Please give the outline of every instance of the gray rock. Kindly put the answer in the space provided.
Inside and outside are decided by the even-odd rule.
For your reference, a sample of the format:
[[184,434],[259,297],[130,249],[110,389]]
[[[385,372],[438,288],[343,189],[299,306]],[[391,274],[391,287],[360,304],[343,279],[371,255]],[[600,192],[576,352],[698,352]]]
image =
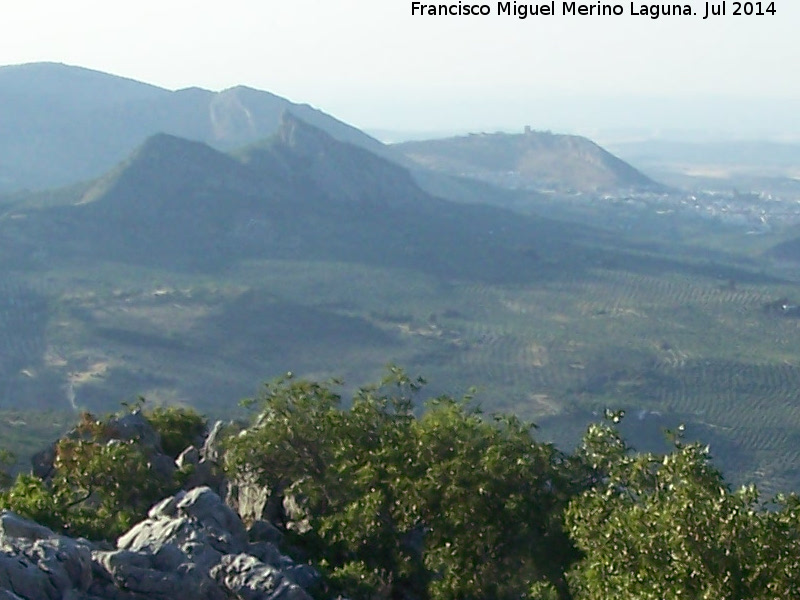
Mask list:
[[165,518],[170,518],[177,515],[177,505],[183,497],[183,494],[175,494],[177,495],[165,498],[153,506],[148,513],[148,518],[152,519]]
[[[118,550],[109,552],[94,552],[93,558],[98,566],[107,573],[106,580],[110,579],[117,588],[125,591],[134,598],[169,600],[180,598],[189,598],[201,600],[224,600],[228,597],[208,575],[180,564],[170,569],[159,569],[157,561],[153,555],[125,550]],[[106,585],[105,594],[110,591]]]
[[183,541],[188,541],[198,536],[196,530],[192,527],[190,519],[182,517],[167,519],[148,519],[139,523],[119,538],[117,542],[117,547],[124,550],[158,552],[162,546],[172,543],[180,545]]
[[25,556],[36,563],[38,567],[48,573],[56,588],[63,592],[69,589],[76,589],[84,592],[89,588],[92,578],[91,548],[87,542],[78,541],[62,536],[57,536],[47,540],[37,540],[29,549],[24,552]]
[[301,564],[296,564],[282,569],[282,573],[289,579],[302,588],[307,589],[316,584],[320,580],[321,575],[316,569],[309,565]]
[[265,520],[254,520],[247,531],[249,540],[252,542],[269,542],[278,545],[283,541],[283,533],[274,525],[270,522]]
[[200,487],[189,490],[177,505],[178,514],[183,514],[198,521],[203,527],[228,533],[232,544],[243,547],[247,542],[247,533],[241,520],[237,514],[223,502],[219,495],[207,487]]
[[185,563],[189,557],[178,547],[172,544],[168,544],[160,548],[156,553],[152,555],[152,562],[153,568],[162,571],[169,571],[178,569],[181,565]]
[[208,488],[197,488],[188,492],[183,491],[158,503],[149,511],[149,518],[141,522],[119,538],[117,545],[119,549],[152,554],[173,565],[181,562],[180,552],[184,562],[195,563],[199,568],[208,569],[218,562],[222,555],[243,552],[247,545],[247,535],[243,525],[236,514],[222,502],[218,495]]
[[24,600],[60,600],[62,593],[55,586],[46,573],[24,555],[8,552],[0,552],[0,589],[8,590]]
[[[116,549],[58,535],[47,528],[8,512],[0,513],[0,600],[232,600],[311,600],[304,589],[318,580],[318,572],[306,565],[298,565],[281,553],[276,545],[264,540],[250,543],[243,524],[236,514],[209,488],[197,488],[165,499],[152,508],[147,519],[138,524],[118,540]],[[254,537],[279,538],[281,534],[268,524],[262,523],[250,529]]]
[[[96,596],[89,593],[72,589],[67,591],[63,596],[62,600],[111,600],[111,596],[101,597]],[[115,597],[113,600],[117,600]]]
[[176,468],[181,469],[190,466],[196,466],[200,461],[200,453],[198,449],[193,446],[189,446],[176,458],[175,462]]
[[92,570],[90,544],[84,540],[73,540],[67,537],[57,535],[47,528],[22,518],[12,512],[4,512],[0,517],[0,590],[9,590],[19,597],[28,600],[60,600],[70,590],[81,592],[87,591],[92,581]]
[[254,522],[260,520],[275,520],[282,514],[277,497],[273,497],[269,489],[253,481],[251,477],[241,476],[229,482],[226,497],[227,503],[234,508],[241,518],[246,522]]
[[219,463],[223,452],[222,445],[222,441],[224,437],[224,429],[229,425],[218,419],[214,424],[206,439],[202,449],[200,451],[201,458],[207,461]]
[[182,468],[190,470],[189,474],[184,483],[184,489],[192,489],[198,487],[208,487],[223,496],[225,495],[226,483],[224,475],[217,464],[206,460],[200,460],[199,464],[187,465]]
[[48,528],[29,520],[19,516],[11,511],[2,511],[0,514],[0,544],[17,538],[32,541],[57,537],[55,533]]
[[286,567],[293,566],[294,562],[289,558],[283,555],[280,551],[277,546],[269,542],[257,542],[249,544],[247,550],[247,554],[253,556],[262,562],[266,564],[280,569]]
[[46,479],[52,475],[56,453],[56,444],[54,443],[46,448],[34,454],[31,459],[32,469],[33,474],[42,479]]
[[197,541],[191,541],[182,545],[181,549],[187,557],[189,563],[206,574],[213,566],[217,564],[224,554],[206,543]]
[[241,521],[231,508],[225,505],[217,494],[207,487],[200,487],[187,492],[183,491],[158,503],[150,510],[148,519],[139,523],[118,539],[117,547],[121,549],[138,550],[148,549],[154,552],[166,543],[180,543],[192,540],[202,540],[224,553],[239,552],[244,548],[247,542],[247,533]]
[[115,581],[115,575],[120,569],[141,568],[149,568],[151,564],[151,557],[145,553],[126,550],[114,550],[112,551],[98,551],[92,552],[92,558],[95,574],[111,581]]
[[145,447],[160,450],[161,446],[160,436],[140,411],[137,410],[122,416],[116,416],[109,419],[106,423],[106,428],[109,439],[117,439],[127,441],[132,440],[137,441]]
[[297,564],[289,557],[281,553],[277,546],[268,542],[256,542],[249,545],[247,549],[247,554],[259,560],[265,564],[281,571],[283,575],[301,587],[306,589],[318,582],[321,576],[319,572],[309,565]]
[[254,557],[244,554],[223,556],[219,564],[211,570],[211,576],[224,588],[243,600],[310,600],[311,598],[302,588],[285,576],[279,570],[263,563]]

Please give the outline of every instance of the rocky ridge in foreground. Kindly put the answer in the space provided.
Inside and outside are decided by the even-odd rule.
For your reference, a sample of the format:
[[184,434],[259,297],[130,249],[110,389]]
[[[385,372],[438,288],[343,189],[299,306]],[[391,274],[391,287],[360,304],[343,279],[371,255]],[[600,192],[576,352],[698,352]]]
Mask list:
[[[146,518],[117,539],[115,544],[65,536],[10,511],[0,512],[0,600],[141,600],[148,599],[181,600],[305,600],[311,598],[307,591],[318,582],[320,575],[312,566],[297,563],[279,550],[282,532],[268,521],[251,518],[249,528],[221,496],[228,487],[234,491],[236,506],[260,517],[260,511],[241,499],[249,493],[257,502],[259,498],[244,486],[227,486],[213,470],[219,450],[215,447],[223,424],[218,422],[205,439],[201,451],[190,445],[175,461],[175,468],[192,466],[192,473],[185,485],[192,486],[162,500],[152,507]],[[114,421],[118,435],[107,443],[116,443],[132,435],[140,441],[157,439],[157,435],[140,413],[134,412]],[[55,459],[52,447],[35,458],[34,470],[45,476]],[[156,458],[167,459],[167,455],[161,454]]]
[[167,498],[152,508],[147,518],[118,539],[115,548],[57,534],[47,528],[7,511],[0,514],[0,600],[138,600],[142,599],[253,600],[305,600],[311,597],[305,591],[318,581],[319,574],[310,566],[298,564],[277,549],[281,534],[269,522],[257,521],[247,530],[238,516],[210,487],[198,487]]

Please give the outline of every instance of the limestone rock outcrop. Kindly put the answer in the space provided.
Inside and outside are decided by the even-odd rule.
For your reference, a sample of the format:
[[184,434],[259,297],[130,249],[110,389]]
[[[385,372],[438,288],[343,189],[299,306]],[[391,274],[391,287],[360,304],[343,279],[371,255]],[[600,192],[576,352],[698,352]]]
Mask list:
[[150,510],[148,517],[119,538],[115,547],[59,535],[47,528],[8,512],[0,513],[0,600],[308,600],[307,589],[318,581],[320,575],[310,566],[296,563],[279,550],[280,532],[269,523],[256,521],[248,532],[237,514],[210,487],[199,487],[162,500]]

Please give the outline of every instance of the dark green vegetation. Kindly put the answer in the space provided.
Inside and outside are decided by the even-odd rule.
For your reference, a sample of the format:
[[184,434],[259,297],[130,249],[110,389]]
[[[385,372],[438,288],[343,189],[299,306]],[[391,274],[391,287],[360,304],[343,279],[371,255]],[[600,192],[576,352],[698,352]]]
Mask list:
[[143,413],[160,437],[155,446],[135,437],[119,441],[115,418],[96,419],[91,413],[82,413],[80,421],[70,434],[57,441],[53,449],[53,471],[44,479],[33,474],[20,473],[12,483],[5,470],[1,472],[4,489],[0,494],[0,507],[13,510],[40,523],[71,536],[83,536],[94,539],[114,539],[144,517],[155,502],[176,491],[189,473],[160,465],[154,460],[158,450],[175,456],[192,443],[205,431],[206,421],[193,410],[174,407],[167,409],[159,408]]
[[[422,382],[393,367],[381,384],[358,389],[344,408],[338,385],[284,377],[267,385],[251,404],[258,408],[249,425],[226,436],[221,461],[231,478],[269,488],[269,519],[284,532],[285,549],[322,570],[319,598],[454,600],[487,598],[545,600],[723,598],[757,600],[798,597],[800,586],[800,499],[785,495],[764,503],[753,485],[734,492],[710,462],[707,448],[684,441],[682,429],[668,434],[669,449],[662,453],[635,452],[618,431],[619,414],[608,413],[605,420],[589,426],[576,450],[567,454],[539,440],[530,424],[510,416],[483,417],[469,402],[444,395],[432,399],[420,415],[415,410]],[[167,481],[150,471],[149,447],[140,440],[110,445],[103,443],[110,423],[86,415],[75,436],[58,442],[55,474],[49,482],[25,474],[0,493],[0,508],[9,508],[61,530],[100,539],[113,538],[129,521],[144,517],[148,502],[179,487],[181,474]],[[191,411],[175,411],[150,420],[161,430],[182,436],[181,443],[191,441],[201,420]]]
[[313,551],[342,592],[368,596],[377,589],[394,598],[403,596],[444,598],[511,597],[527,592],[533,578],[565,585],[560,567],[574,552],[557,519],[571,489],[559,469],[562,457],[552,446],[534,443],[529,426],[512,417],[488,423],[449,397],[436,398],[420,419],[414,418],[414,393],[419,384],[397,371],[381,385],[357,391],[348,410],[340,408],[340,397],[331,387],[308,382],[280,381],[266,387],[260,399],[262,409],[254,427],[231,439],[225,461],[230,474],[252,473],[256,482],[279,494],[300,495],[308,522],[297,534],[297,543]]
[[614,426],[592,425],[577,453],[581,464],[594,472],[591,485],[569,504],[564,523],[582,556],[568,576],[576,598],[763,598],[796,597],[800,589],[800,507],[797,496],[777,496],[773,502],[763,502],[754,486],[744,487],[732,493],[720,473],[710,463],[707,447],[683,442],[680,429],[672,435],[674,448],[665,454],[633,453]]

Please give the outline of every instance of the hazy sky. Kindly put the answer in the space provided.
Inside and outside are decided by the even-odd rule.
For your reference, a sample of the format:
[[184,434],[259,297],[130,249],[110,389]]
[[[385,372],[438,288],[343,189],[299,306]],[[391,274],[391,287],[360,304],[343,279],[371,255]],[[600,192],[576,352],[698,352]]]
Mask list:
[[[119,74],[173,89],[192,85],[216,90],[242,83],[316,106],[363,128],[434,130],[481,130],[523,126],[590,132],[623,127],[653,131],[686,128],[745,134],[751,131],[800,134],[800,1],[776,0],[776,16],[728,16],[702,20],[706,3],[696,0],[691,5],[700,15],[689,17],[630,16],[631,2],[620,3],[627,15],[610,17],[561,15],[519,18],[497,15],[497,2],[489,3],[491,16],[412,16],[410,0],[227,0],[223,1],[149,0],[121,3],[104,0],[4,0],[0,20],[0,64],[46,61],[64,62]],[[731,14],[734,3],[728,0],[725,7]]]

